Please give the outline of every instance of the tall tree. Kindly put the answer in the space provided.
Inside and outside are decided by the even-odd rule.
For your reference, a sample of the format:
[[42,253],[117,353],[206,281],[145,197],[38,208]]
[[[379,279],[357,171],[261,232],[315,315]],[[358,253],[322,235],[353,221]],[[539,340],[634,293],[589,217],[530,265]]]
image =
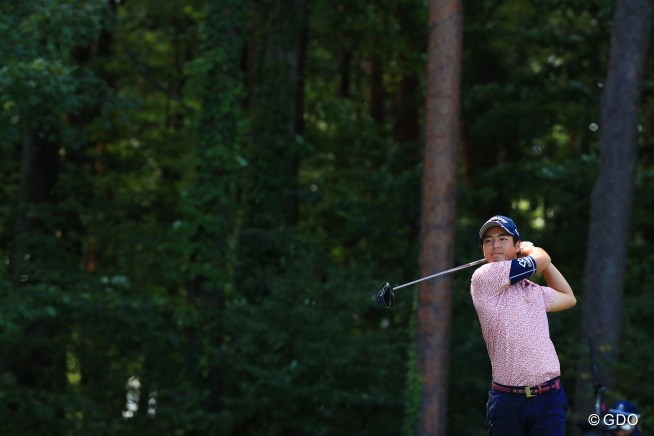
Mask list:
[[299,200],[298,183],[300,157],[303,147],[304,115],[304,71],[306,44],[307,20],[305,0],[295,0],[291,2],[273,0],[253,2],[248,43],[247,66],[248,137],[244,146],[244,156],[247,161],[247,175],[244,189],[243,228],[239,245],[243,282],[243,290],[248,296],[257,298],[270,292],[265,275],[256,273],[263,270],[264,265],[280,272],[284,268],[279,264],[288,248],[289,234],[297,225]]
[[257,2],[249,43],[250,54],[248,59],[249,107],[252,114],[249,146],[247,150],[247,157],[252,171],[250,175],[249,197],[252,208],[247,214],[247,224],[259,229],[292,226],[296,225],[298,209],[297,177],[299,168],[301,144],[300,140],[304,129],[304,72],[307,24],[305,0],[294,0],[290,2],[275,0]]
[[[429,4],[428,33],[428,83],[426,103],[424,166],[422,184],[422,197],[420,269],[423,276],[451,266],[454,259],[454,237],[455,231],[457,151],[460,133],[460,87],[462,48],[462,23],[463,19],[462,2],[458,0],[431,0]],[[418,366],[423,385],[419,434],[446,435],[447,391],[448,384],[452,279],[447,279],[423,282],[420,287],[417,318],[417,346]]]
[[[20,140],[11,145],[20,148],[20,165],[16,198],[12,199],[15,226],[12,234],[14,287],[4,288],[10,299],[2,303],[4,308],[21,305],[31,315],[19,320],[21,336],[10,335],[1,346],[12,358],[4,362],[0,371],[13,381],[6,416],[1,416],[4,431],[16,433],[65,432],[66,402],[70,401],[70,383],[66,376],[67,366],[67,345],[74,322],[70,317],[61,316],[64,305],[60,302],[70,298],[73,278],[79,279],[76,248],[67,237],[73,226],[63,217],[71,203],[85,200],[64,188],[72,176],[65,159],[77,145],[71,128],[63,121],[67,114],[82,109],[85,104],[79,97],[84,86],[77,77],[69,55],[76,45],[91,45],[96,38],[105,2],[95,0],[78,10],[72,3],[26,1],[19,4],[2,4],[3,22],[0,26],[2,35],[0,90],[4,110],[15,122],[3,125],[3,136],[15,128],[21,132]],[[38,308],[48,307],[46,316],[38,315]],[[60,402],[52,399],[67,395],[67,400]],[[87,83],[93,80],[92,75],[86,75]],[[76,182],[84,185],[84,179]]]
[[201,107],[199,114],[199,143],[196,150],[193,185],[189,188],[189,197],[184,209],[191,228],[190,263],[187,303],[198,311],[200,324],[207,329],[201,332],[195,324],[188,329],[187,369],[200,393],[201,405],[209,419],[196,430],[206,432],[223,409],[225,381],[218,356],[223,345],[224,329],[225,288],[229,286],[230,256],[230,242],[236,228],[238,181],[243,169],[240,146],[242,141],[242,120],[245,94],[243,64],[245,41],[245,24],[249,3],[235,0],[210,2],[206,7],[203,26],[201,56],[193,62],[203,73],[199,79]]
[[[607,78],[601,103],[600,134],[600,157],[598,174],[592,191],[583,301],[583,319],[581,349],[586,349],[588,336],[593,336],[596,355],[604,374],[604,382],[609,388],[615,385],[615,367],[619,356],[625,271],[634,189],[637,152],[639,114],[642,84],[651,25],[652,3],[648,0],[622,0],[615,2],[615,7]],[[593,411],[591,379],[587,354],[581,353],[578,364],[578,373],[575,396],[575,415],[580,418]]]

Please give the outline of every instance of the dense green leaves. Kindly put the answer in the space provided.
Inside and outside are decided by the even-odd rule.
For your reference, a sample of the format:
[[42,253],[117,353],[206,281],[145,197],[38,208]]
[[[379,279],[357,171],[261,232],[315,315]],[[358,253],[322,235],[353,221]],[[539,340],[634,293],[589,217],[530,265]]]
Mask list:
[[[413,371],[413,288],[400,289],[394,310],[377,308],[372,295],[382,282],[402,283],[416,278],[427,21],[425,2],[411,0],[282,2],[278,1],[28,1],[0,3],[0,326],[0,430],[14,434],[410,434],[421,392]],[[479,0],[465,3],[463,122],[457,218],[457,264],[479,258],[476,229],[491,213],[511,213],[529,239],[544,245],[580,294],[590,195],[597,165],[598,111],[608,53],[611,6],[609,1],[526,1],[492,2]],[[654,237],[651,221],[651,76],[647,76],[636,201],[626,288],[624,338],[618,394],[635,400],[649,417],[654,399],[646,388],[651,350],[651,307],[647,292],[653,279],[647,249]],[[484,433],[484,405],[490,369],[463,271],[455,280],[449,422],[456,435]],[[577,359],[580,312],[551,316],[552,337],[561,357],[565,381],[571,385]]]

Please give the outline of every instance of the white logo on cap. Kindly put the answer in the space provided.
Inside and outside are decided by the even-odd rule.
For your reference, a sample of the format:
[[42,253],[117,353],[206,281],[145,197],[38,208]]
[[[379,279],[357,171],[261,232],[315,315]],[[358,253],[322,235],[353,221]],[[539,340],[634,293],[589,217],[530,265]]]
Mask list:
[[501,221],[503,223],[507,223],[507,220],[500,216],[495,216],[488,220],[489,221]]

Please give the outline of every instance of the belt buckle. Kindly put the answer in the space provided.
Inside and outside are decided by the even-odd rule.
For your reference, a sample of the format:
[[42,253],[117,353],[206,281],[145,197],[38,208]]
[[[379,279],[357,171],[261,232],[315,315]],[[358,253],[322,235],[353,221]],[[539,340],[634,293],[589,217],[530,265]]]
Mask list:
[[525,394],[527,398],[535,396],[532,392],[531,389],[531,387],[527,386],[525,386]]

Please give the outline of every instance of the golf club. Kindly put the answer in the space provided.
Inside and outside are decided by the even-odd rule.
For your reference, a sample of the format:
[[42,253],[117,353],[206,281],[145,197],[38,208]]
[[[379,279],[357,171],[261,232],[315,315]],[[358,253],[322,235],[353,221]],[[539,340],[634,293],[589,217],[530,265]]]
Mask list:
[[377,300],[380,305],[388,308],[392,307],[395,297],[395,290],[405,287],[427,280],[440,276],[487,262],[484,258],[479,260],[475,261],[434,274],[417,280],[393,287],[388,282],[383,284],[377,294]]

